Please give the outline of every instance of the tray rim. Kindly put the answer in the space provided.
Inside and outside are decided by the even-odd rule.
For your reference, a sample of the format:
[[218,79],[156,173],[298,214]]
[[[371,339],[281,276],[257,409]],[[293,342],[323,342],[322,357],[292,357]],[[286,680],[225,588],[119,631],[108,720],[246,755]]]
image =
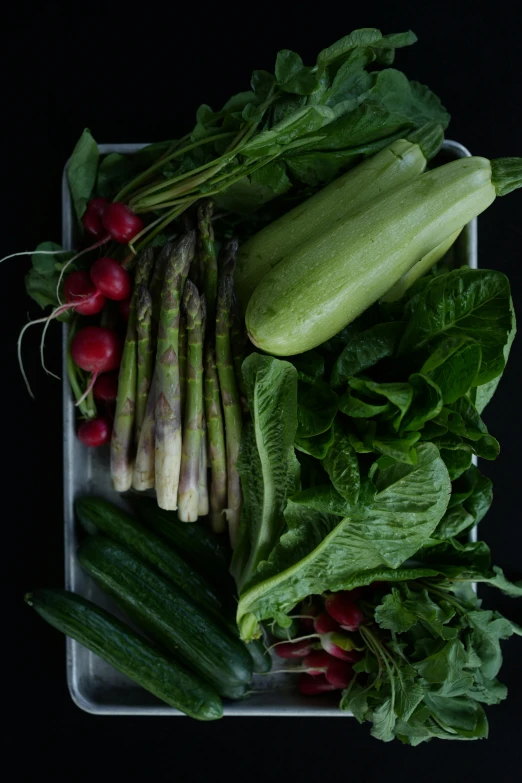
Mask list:
[[[74,548],[74,499],[73,480],[74,407],[68,386],[66,360],[68,332],[67,324],[62,325],[62,366],[64,382],[62,386],[63,434],[63,467],[64,555],[65,588],[72,591],[75,587],[77,563]],[[72,700],[81,710],[94,715],[184,716],[181,712],[160,703],[149,706],[126,704],[102,704],[86,697],[81,688],[78,658],[79,643],[67,637],[66,642],[66,672],[68,689]],[[224,702],[224,717],[351,717],[351,714],[342,712],[338,707],[325,707],[281,706],[257,705],[253,702]],[[62,201],[62,246],[66,249],[72,249],[74,219],[67,177],[68,159],[63,170],[61,191]],[[468,223],[468,263],[471,268],[478,268],[478,240],[477,217]],[[118,153],[131,154],[145,147],[145,143],[98,144],[100,154]],[[454,153],[456,158],[471,157],[471,152],[459,142],[449,139],[444,141],[442,150]],[[471,541],[477,540],[477,532],[475,527],[470,534]]]

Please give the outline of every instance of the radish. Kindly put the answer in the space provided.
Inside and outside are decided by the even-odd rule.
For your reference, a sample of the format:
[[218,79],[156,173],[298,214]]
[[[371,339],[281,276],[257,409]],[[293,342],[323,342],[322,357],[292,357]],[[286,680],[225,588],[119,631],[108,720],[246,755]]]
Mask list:
[[87,326],[77,332],[72,341],[70,348],[71,356],[76,365],[86,371],[92,373],[91,381],[81,398],[77,401],[76,405],[80,404],[90,392],[93,387],[99,373],[108,372],[117,368],[121,360],[122,348],[121,338],[112,330],[103,327]]
[[353,670],[351,665],[347,662],[334,657],[331,657],[330,661],[326,670],[325,675],[327,681],[336,688],[343,689],[347,687],[353,677]]
[[83,421],[79,426],[77,434],[80,441],[87,447],[97,447],[108,443],[111,437],[111,424],[107,418],[101,416],[94,419]]
[[318,695],[322,693],[336,690],[337,687],[328,682],[324,674],[315,677],[308,674],[302,674],[300,677],[298,687],[301,694],[309,696]]
[[106,298],[118,301],[127,299],[130,295],[132,286],[129,274],[118,261],[107,257],[103,257],[94,262],[90,270],[90,276],[92,281],[96,287]]
[[82,223],[86,232],[95,237],[101,237],[105,232],[102,222],[102,216],[108,204],[107,198],[93,198],[87,205],[86,211],[82,217]]
[[113,371],[111,372],[103,373],[98,376],[93,386],[93,395],[96,400],[109,401],[116,400],[118,388],[118,371]]
[[[353,661],[353,651],[350,639],[347,635],[342,633],[341,629],[337,622],[328,614],[325,613],[318,616],[314,623],[314,628],[320,640],[321,645],[324,650],[331,655],[342,660],[349,661]],[[345,645],[350,649],[343,649]]]
[[129,207],[119,201],[108,205],[103,214],[102,219],[103,226],[113,239],[122,244],[126,244],[132,241],[143,228],[144,224],[141,218],[136,215]]
[[127,322],[129,318],[131,297],[120,301],[119,306],[119,312],[123,319]]
[[68,275],[64,282],[64,291],[67,303],[72,305],[74,310],[79,314],[87,316],[96,314],[103,309],[105,302],[105,298],[93,283],[87,272],[83,270],[79,270]]
[[317,676],[326,672],[328,666],[331,661],[334,660],[328,653],[323,650],[314,650],[304,657],[303,662],[304,666],[308,669],[307,673],[313,676]]
[[318,615],[314,622],[314,629],[316,633],[320,635],[340,631],[340,627],[336,621],[327,613],[322,614]]
[[295,642],[282,642],[274,646],[275,649],[278,656],[285,659],[302,658],[308,655],[312,651],[314,643],[312,641],[303,639]]
[[364,620],[364,615],[354,601],[350,592],[346,591],[342,591],[331,595],[327,598],[325,604],[327,611],[340,625],[344,629],[352,632],[357,630]]

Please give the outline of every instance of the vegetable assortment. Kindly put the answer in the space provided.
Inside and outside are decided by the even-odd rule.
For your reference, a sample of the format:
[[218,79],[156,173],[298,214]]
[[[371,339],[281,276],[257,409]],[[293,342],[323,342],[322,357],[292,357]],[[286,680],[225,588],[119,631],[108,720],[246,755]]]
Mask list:
[[221,717],[223,699],[255,698],[267,673],[289,672],[302,699],[322,695],[370,726],[375,738],[415,745],[430,739],[476,739],[488,736],[484,707],[506,698],[506,688],[497,679],[502,659],[500,641],[522,630],[497,612],[483,609],[473,587],[484,582],[514,597],[522,596],[522,583],[511,581],[492,563],[486,543],[469,538],[492,504],[492,485],[477,467],[477,458],[495,460],[501,448],[481,417],[501,378],[517,328],[508,279],[498,271],[466,267],[466,225],[496,199],[522,186],[522,159],[467,157],[444,164],[439,154],[450,118],[437,96],[393,67],[396,50],[416,42],[412,32],[387,35],[370,28],[355,31],[320,52],[311,67],[292,51],[279,51],[273,73],[254,70],[249,90],[231,97],[218,112],[202,104],[193,131],[176,140],[153,144],[132,155],[100,155],[92,135],[85,129],[68,165],[68,177],[81,245],[76,254],[47,241],[34,252],[26,289],[42,308],[52,307],[41,341],[52,318],[68,322],[67,375],[79,416],[77,435],[86,447],[109,445],[113,489],[136,507],[137,517],[99,497],[79,497],[75,510],[87,534],[77,551],[79,563],[144,636],[79,596],[57,590],[34,590],[26,599],[46,619],[170,705],[202,721]]

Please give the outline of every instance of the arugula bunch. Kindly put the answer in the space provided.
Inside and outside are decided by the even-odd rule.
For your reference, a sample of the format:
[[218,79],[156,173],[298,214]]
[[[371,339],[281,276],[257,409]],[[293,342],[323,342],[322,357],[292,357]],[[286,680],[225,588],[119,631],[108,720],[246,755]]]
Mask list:
[[468,585],[456,591],[451,581],[424,579],[420,581],[402,582],[383,595],[377,591],[373,602],[365,602],[365,609],[370,621],[359,629],[365,644],[365,657],[354,665],[355,676],[341,698],[341,709],[349,711],[361,722],[368,720],[372,723],[372,735],[384,741],[396,738],[407,744],[417,745],[432,738],[467,740],[487,737],[488,725],[482,704],[497,704],[506,697],[507,689],[496,678],[502,663],[500,640],[506,639],[514,633],[522,635],[522,629],[496,612],[480,609],[481,603]]

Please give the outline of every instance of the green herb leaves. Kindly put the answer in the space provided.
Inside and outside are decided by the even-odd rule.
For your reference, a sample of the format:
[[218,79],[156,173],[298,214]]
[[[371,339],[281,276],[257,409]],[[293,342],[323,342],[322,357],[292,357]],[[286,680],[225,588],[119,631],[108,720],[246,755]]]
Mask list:
[[361,626],[360,633],[366,645],[366,657],[354,666],[356,675],[343,695],[341,708],[352,712],[359,722],[366,720],[372,722],[372,734],[385,742],[396,737],[405,743],[415,745],[433,738],[467,740],[487,737],[487,720],[480,703],[494,704],[506,697],[506,688],[495,679],[501,666],[502,656],[499,642],[516,632],[516,627],[496,612],[480,610],[480,603],[472,593],[464,602],[458,600],[442,582],[430,579],[421,583],[404,581],[376,600],[372,615],[379,628]]

